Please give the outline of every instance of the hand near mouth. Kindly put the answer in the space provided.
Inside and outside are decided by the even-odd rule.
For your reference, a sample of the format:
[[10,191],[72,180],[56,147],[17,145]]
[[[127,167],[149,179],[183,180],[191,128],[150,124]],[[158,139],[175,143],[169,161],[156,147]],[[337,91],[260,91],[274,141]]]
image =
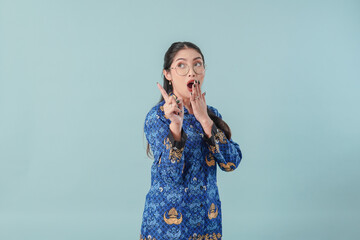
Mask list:
[[199,121],[208,137],[210,137],[208,133],[211,133],[211,127],[213,123],[207,112],[207,106],[205,98],[205,92],[201,94],[200,83],[197,79],[195,82],[192,87],[192,93],[191,91],[190,101],[191,105],[195,118]]

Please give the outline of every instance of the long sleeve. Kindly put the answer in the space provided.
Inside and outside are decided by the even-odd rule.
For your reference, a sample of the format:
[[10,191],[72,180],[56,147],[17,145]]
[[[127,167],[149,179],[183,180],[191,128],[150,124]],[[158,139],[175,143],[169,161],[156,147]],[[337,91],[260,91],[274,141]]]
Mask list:
[[154,108],[147,114],[145,121],[144,128],[145,135],[148,142],[152,151],[154,158],[154,163],[156,166],[158,173],[163,181],[169,184],[175,184],[182,180],[182,175],[185,164],[184,155],[184,148],[187,137],[186,133],[182,129],[181,137],[181,141],[175,141],[169,127],[171,121],[164,117],[163,112],[158,109]]
[[[227,172],[232,171],[236,169],[240,163],[242,158],[242,153],[238,144],[231,139],[227,139],[223,131],[217,127],[214,122],[212,127],[210,139],[205,136],[204,135],[204,139],[207,144],[209,151],[209,159],[214,159],[222,170]],[[222,119],[221,114],[213,107],[209,107],[215,114],[217,116]]]

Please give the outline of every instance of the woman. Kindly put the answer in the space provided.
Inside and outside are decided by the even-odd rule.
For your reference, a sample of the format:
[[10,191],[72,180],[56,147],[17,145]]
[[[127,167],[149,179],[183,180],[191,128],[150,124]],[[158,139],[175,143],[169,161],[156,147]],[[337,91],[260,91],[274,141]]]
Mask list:
[[205,61],[202,52],[195,44],[188,42],[174,42],[165,54],[163,71],[164,79],[163,88],[158,82],[157,85],[162,95],[159,103],[150,110],[145,119],[144,129],[148,143],[147,153],[152,151],[154,160],[151,170],[151,187],[147,195],[141,228],[140,239],[152,240],[173,239],[222,239],[221,203],[219,197],[216,179],[216,162],[223,171],[232,171],[237,168],[242,158],[242,154],[238,144],[232,141],[230,129],[216,108],[206,105],[205,94],[201,90],[205,74]]

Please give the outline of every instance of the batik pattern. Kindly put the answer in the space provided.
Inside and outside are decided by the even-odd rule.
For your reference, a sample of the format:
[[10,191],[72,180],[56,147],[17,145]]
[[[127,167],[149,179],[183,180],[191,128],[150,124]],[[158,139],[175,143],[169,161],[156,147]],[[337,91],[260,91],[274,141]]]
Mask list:
[[[213,125],[211,138],[207,138],[200,124],[193,115],[184,108],[184,116],[183,127],[180,141],[175,141],[169,129],[170,120],[164,116],[163,106],[164,100],[152,108],[146,116],[144,127],[146,138],[150,145],[154,158],[151,170],[151,186],[146,198],[141,227],[140,239],[155,240],[215,239],[222,239],[222,224],[221,207],[216,178],[216,164],[224,171],[232,171],[237,168],[242,158],[242,154],[238,144],[231,139],[227,139],[222,130]],[[215,115],[222,118],[218,110],[211,106],[208,106]]]

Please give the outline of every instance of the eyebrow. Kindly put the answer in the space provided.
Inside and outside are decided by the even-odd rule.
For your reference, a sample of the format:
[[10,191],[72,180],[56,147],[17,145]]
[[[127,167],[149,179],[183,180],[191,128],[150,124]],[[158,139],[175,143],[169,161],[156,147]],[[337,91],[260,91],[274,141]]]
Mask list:
[[[183,60],[187,60],[184,58],[179,58],[175,61]],[[192,60],[203,59],[201,57],[197,57]]]

